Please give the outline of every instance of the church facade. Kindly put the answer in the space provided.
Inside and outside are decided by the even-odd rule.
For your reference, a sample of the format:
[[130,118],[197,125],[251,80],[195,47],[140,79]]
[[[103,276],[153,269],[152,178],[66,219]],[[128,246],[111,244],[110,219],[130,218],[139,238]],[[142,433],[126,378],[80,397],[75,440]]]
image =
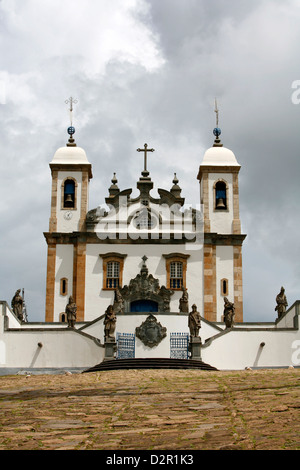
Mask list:
[[243,316],[242,246],[246,235],[242,233],[239,211],[239,177],[240,166],[233,152],[221,145],[219,128],[214,129],[215,140],[195,168],[194,184],[199,184],[199,200],[195,202],[195,208],[187,207],[176,174],[168,189],[157,189],[158,196],[153,196],[154,185],[147,167],[147,154],[155,150],[146,145],[137,151],[144,152],[144,167],[137,181],[138,196],[132,197],[132,189],[119,189],[115,173],[103,205],[93,208],[89,208],[89,182],[93,176],[92,167],[84,150],[76,145],[73,137],[75,129],[71,126],[68,130],[70,137],[67,145],[56,150],[50,165],[52,180],[49,230],[44,233],[48,249],[47,264],[46,307],[45,322],[30,322],[24,316],[24,302],[18,289],[10,305],[5,301],[0,301],[0,374],[23,373],[59,373],[63,371],[81,372],[91,368],[123,366],[121,359],[147,362],[143,365],[149,368],[149,361],[165,361],[165,366],[171,367],[170,361],[180,359],[182,367],[212,367],[220,370],[268,367],[299,367],[300,363],[300,300],[289,307],[283,286],[276,299],[278,317],[274,322],[244,323]]
[[[137,182],[139,196],[132,198],[132,189],[119,190],[115,173],[104,204],[94,209],[89,208],[89,182],[93,176],[92,167],[84,150],[77,146],[73,137],[74,128],[69,128],[70,137],[66,146],[58,149],[50,163],[52,180],[51,211],[49,223],[49,231],[44,234],[47,244],[46,322],[66,322],[65,309],[71,295],[77,306],[77,322],[89,322],[103,315],[109,305],[115,305],[119,314],[154,312],[159,313],[187,313],[192,304],[196,304],[201,316],[211,322],[223,322],[224,299],[235,304],[235,322],[243,322],[242,246],[245,235],[241,233],[241,225],[239,213],[239,187],[238,178],[240,167],[233,152],[222,145],[218,131],[212,147],[205,152],[199,168],[195,168],[194,184],[199,184],[199,200],[195,202],[196,209],[184,207],[185,200],[175,174],[170,189],[157,189],[158,197],[153,197],[152,192],[154,185],[147,167],[147,154],[151,151],[146,144],[137,151],[144,152],[144,168]],[[147,287],[141,285],[143,273],[147,278]]]

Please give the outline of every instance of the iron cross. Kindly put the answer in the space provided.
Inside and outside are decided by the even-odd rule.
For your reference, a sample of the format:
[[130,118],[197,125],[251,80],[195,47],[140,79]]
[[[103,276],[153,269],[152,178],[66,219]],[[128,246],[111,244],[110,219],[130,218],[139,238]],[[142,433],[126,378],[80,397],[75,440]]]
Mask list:
[[148,146],[145,142],[144,147],[144,149],[142,149],[138,148],[137,151],[140,152],[144,152],[144,172],[147,173],[148,173],[147,166],[147,152],[153,152],[156,150],[154,149],[148,149]]
[[65,101],[66,104],[70,104],[70,110],[69,108],[70,113],[70,117],[71,125],[72,127],[73,113],[72,115],[73,111],[73,104],[77,104],[78,102],[78,100],[71,97],[69,99]]
[[219,111],[217,103],[217,101],[215,98],[215,105],[216,121],[216,126],[218,129],[219,123]]

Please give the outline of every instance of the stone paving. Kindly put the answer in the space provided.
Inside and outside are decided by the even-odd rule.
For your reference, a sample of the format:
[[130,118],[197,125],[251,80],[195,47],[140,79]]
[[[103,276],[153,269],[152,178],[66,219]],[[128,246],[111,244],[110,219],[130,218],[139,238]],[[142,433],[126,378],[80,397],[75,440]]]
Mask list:
[[221,372],[190,370],[130,370],[97,372],[82,374],[50,375],[17,375],[0,377],[0,450],[214,450],[285,450],[296,450],[300,448],[299,392],[300,378],[300,369],[276,369]]

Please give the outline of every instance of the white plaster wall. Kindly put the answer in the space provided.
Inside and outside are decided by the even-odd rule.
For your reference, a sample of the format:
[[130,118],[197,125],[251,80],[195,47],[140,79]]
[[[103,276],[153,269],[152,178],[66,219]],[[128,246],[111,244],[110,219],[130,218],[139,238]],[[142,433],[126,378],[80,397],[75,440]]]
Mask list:
[[[104,357],[104,349],[95,338],[103,342],[103,317],[93,324],[87,325],[82,329],[82,333],[66,328],[35,328],[31,328],[30,323],[26,324],[14,323],[14,317],[5,302],[1,302],[0,319],[0,368],[86,368],[91,367],[102,361]],[[257,324],[253,324],[247,328],[234,329],[227,332],[222,332],[211,323],[202,320],[201,325],[200,336],[204,345],[202,349],[202,360],[221,370],[240,370],[246,367],[277,367],[300,366],[300,329],[288,328],[280,329],[274,325],[269,328],[261,327]],[[188,315],[180,315],[157,315],[157,319],[167,330],[167,335],[157,347],[153,348],[147,347],[136,337],[136,357],[170,357],[170,332],[188,332]],[[134,333],[136,328],[146,319],[148,315],[122,315],[117,318],[116,332]],[[8,318],[9,331],[5,329],[4,318]],[[295,309],[287,314],[292,317]],[[42,347],[37,346],[40,341]]]
[[[239,329],[230,331],[214,340],[206,347],[202,348],[202,360],[212,365],[221,370],[240,370],[249,367],[287,367],[291,365],[295,366],[300,365],[300,359],[296,349],[300,350],[300,339],[299,330],[281,330],[272,329],[268,330],[260,329],[253,329],[243,330]],[[260,347],[261,342],[266,344]]]
[[[190,256],[187,261],[187,273],[186,282],[188,289],[190,305],[197,302],[200,309],[202,305],[202,259],[203,253],[201,248],[198,250],[187,250],[185,245],[150,245],[144,244],[140,245],[134,244],[130,245],[96,244],[88,244],[86,254],[86,276],[85,319],[89,321],[94,319],[105,313],[106,307],[113,302],[115,292],[111,291],[102,290],[103,282],[103,260],[99,255],[111,252],[116,252],[127,255],[124,261],[123,286],[128,285],[131,279],[135,278],[140,271],[143,263],[142,258],[145,254],[148,258],[147,265],[149,273],[159,280],[161,286],[166,284],[167,280],[166,271],[166,261],[162,254],[177,252],[189,254]],[[172,312],[177,312],[179,308],[179,300],[182,294],[182,291],[175,291],[171,298],[170,308]]]
[[[214,232],[222,234],[228,234],[232,233],[233,207],[232,175],[233,174],[227,173],[210,173],[208,181],[209,189],[209,212],[211,232]],[[229,211],[214,211],[214,186],[215,182],[220,179],[226,181],[228,185],[227,200],[228,207]]]
[[221,280],[225,278],[228,279],[228,295],[227,297],[229,301],[234,302],[234,283],[233,260],[233,246],[216,246],[216,279],[217,301],[217,321],[221,321],[221,318],[223,314],[224,306],[224,297],[221,293]]
[[[65,311],[65,308],[68,302],[69,296],[72,295],[73,281],[73,245],[61,245],[57,244],[56,247],[56,255],[55,278],[55,289],[54,312],[54,322],[59,322],[59,314]],[[60,294],[60,281],[63,277],[68,279],[68,290],[67,295],[64,296]]]
[[[5,343],[5,364],[1,364],[2,367],[42,368],[53,368],[90,367],[103,360],[104,351],[93,339],[89,338],[68,329],[62,330],[41,330],[14,332],[7,332],[4,336],[3,340]],[[42,347],[38,347],[38,343],[42,343]]]
[[[68,232],[77,231],[79,228],[79,224],[81,208],[81,199],[82,177],[82,173],[74,171],[58,171],[57,196],[57,206],[56,210],[57,214],[57,232]],[[64,180],[69,177],[74,178],[77,182],[77,199],[76,210],[72,209],[62,209],[61,207],[62,195],[62,184]],[[69,210],[72,212],[72,217],[69,221],[64,218],[65,213]]]
[[[40,324],[40,328],[31,328],[30,323],[25,323],[15,322],[13,315],[5,302],[0,302],[0,367],[11,368],[81,368],[90,367],[103,360],[104,354],[104,350],[95,339],[85,334],[81,334],[68,328],[45,328]],[[42,343],[42,347],[38,347],[38,343]]]

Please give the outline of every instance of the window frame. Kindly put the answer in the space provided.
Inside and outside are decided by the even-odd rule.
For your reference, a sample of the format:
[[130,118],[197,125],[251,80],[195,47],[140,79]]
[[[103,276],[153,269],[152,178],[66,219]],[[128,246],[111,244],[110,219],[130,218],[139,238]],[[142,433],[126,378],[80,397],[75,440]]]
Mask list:
[[[103,277],[102,290],[113,291],[114,291],[118,288],[122,288],[123,284],[123,279],[124,261],[127,256],[128,255],[117,253],[107,253],[105,254],[100,254],[101,259],[102,257],[103,265]],[[118,279],[118,283],[119,284],[114,287],[107,287],[107,283],[108,279],[113,279],[115,278],[109,278],[107,277],[108,271],[108,263],[119,263],[119,276],[120,277],[114,279]]]
[[[67,296],[68,294],[68,279],[64,277],[60,279],[60,295],[63,296]],[[65,284],[65,290],[64,287],[64,282]]]
[[[164,254],[163,257],[165,258],[166,262],[166,274],[167,280],[166,284],[168,289],[176,291],[182,291],[182,287],[186,288],[186,281],[187,265],[187,261],[190,256],[190,255],[179,253],[171,253],[169,254]],[[171,284],[171,264],[173,263],[181,263],[182,267],[182,285],[179,287],[172,287]],[[174,278],[172,279],[176,279],[178,278]]]
[[[224,278],[220,280],[220,291],[222,296],[224,296],[224,297],[229,295],[229,282],[227,278]],[[223,288],[224,286],[224,282],[226,287],[225,291],[225,293]]]

